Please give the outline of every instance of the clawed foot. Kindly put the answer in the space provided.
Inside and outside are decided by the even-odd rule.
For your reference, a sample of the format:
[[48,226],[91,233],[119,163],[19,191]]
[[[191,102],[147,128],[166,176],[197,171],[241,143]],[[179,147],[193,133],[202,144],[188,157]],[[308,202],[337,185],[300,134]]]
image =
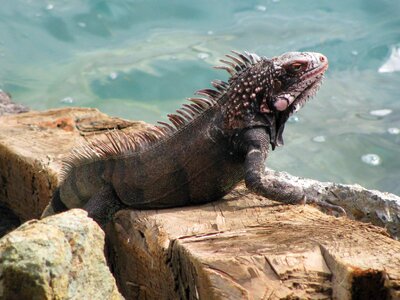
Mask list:
[[307,200],[306,196],[303,196],[303,197],[300,202],[306,204],[307,202],[309,203],[313,203],[324,209],[322,210],[328,214],[339,217],[340,216],[346,216],[347,214],[345,210],[340,206],[329,203],[325,201],[319,200]]

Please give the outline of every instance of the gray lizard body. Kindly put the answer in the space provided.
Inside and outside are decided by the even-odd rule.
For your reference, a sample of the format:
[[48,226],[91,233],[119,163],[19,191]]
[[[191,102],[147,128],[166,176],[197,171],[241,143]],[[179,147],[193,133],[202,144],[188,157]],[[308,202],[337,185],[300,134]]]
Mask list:
[[[152,129],[135,134],[113,131],[106,134],[107,140],[98,140],[74,150],[64,167],[62,180],[44,216],[76,207],[84,207],[93,218],[101,224],[106,223],[118,209],[129,207],[139,209],[152,209],[204,203],[218,199],[227,193],[240,181],[244,179],[248,188],[256,193],[284,203],[302,203],[307,196],[302,189],[283,182],[276,181],[272,175],[264,171],[270,145],[274,148],[283,144],[282,133],[288,117],[303,106],[307,99],[315,94],[328,67],[327,58],[321,54],[308,52],[291,52],[269,59],[248,53],[243,54],[235,52],[236,56],[228,55],[229,61],[221,60],[228,65],[219,67],[228,71],[231,75],[228,82],[213,81],[214,89],[206,89],[197,92],[202,98],[190,98],[191,104],[186,104],[174,114],[169,115],[170,123],[162,123]],[[340,210],[340,208],[312,199],[323,207]]]

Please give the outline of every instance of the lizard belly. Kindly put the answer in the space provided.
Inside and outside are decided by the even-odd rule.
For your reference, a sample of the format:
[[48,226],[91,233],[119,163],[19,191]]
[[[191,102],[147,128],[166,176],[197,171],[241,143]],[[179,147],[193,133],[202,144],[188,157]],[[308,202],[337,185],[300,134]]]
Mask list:
[[201,159],[196,155],[187,160],[171,160],[159,162],[153,160],[152,166],[151,170],[144,171],[146,164],[142,164],[137,161],[133,161],[130,166],[122,165],[116,168],[135,170],[134,176],[116,179],[114,186],[117,194],[123,203],[131,207],[141,209],[151,209],[182,206],[187,205],[204,203],[219,199],[232,189],[243,177],[244,172],[242,163],[236,162],[229,157],[216,159]]

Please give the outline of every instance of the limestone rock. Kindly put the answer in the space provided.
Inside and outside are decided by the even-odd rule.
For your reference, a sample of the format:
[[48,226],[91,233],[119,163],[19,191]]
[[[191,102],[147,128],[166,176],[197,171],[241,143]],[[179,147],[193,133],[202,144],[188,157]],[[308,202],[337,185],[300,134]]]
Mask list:
[[0,299],[123,299],[117,289],[115,281],[109,270],[104,257],[104,233],[92,219],[88,218],[86,212],[78,209],[74,209],[67,212],[38,221],[34,220],[25,223],[17,229],[3,237],[0,241]]
[[19,113],[26,112],[30,109],[22,105],[12,102],[10,95],[1,90],[0,91],[0,115],[13,114]]
[[[131,121],[110,117],[95,109],[83,108],[65,108],[39,112],[32,112],[15,115],[0,117],[0,202],[10,209],[23,221],[39,217],[49,201],[58,181],[61,162],[75,145],[91,139],[99,133],[115,128],[131,131],[136,131],[151,126],[143,122]],[[357,185],[345,185],[300,178],[288,174],[284,172],[275,172],[276,176],[282,180],[288,180],[295,184],[299,185],[335,204],[343,207],[351,218],[386,228],[394,238],[400,239],[400,197],[389,193],[384,193],[365,189]]]
[[400,299],[400,242],[391,239],[383,229],[372,225],[353,221],[345,217],[337,218],[325,214],[310,205],[283,205],[249,193],[244,186],[239,186],[223,200],[205,205],[172,209],[139,211],[124,210],[117,213],[113,224],[109,226],[108,232],[115,255],[111,259],[115,275],[124,296],[130,299],[342,299]]
[[[242,185],[221,201],[201,206],[149,211],[124,210],[117,214],[113,223],[108,225],[109,251],[110,263],[122,293],[129,299],[266,299],[352,299],[400,299],[400,249],[399,242],[389,238],[384,229],[343,218],[336,218],[323,214],[311,206],[287,206],[250,194]],[[69,108],[0,117],[0,201],[23,220],[38,217],[48,202],[57,183],[62,160],[76,144],[92,138],[96,134],[115,127],[133,131],[149,126],[141,122],[133,122],[109,117],[93,109]],[[25,282],[42,296],[51,294],[55,288],[65,292],[66,283],[75,275],[79,280],[88,272],[85,259],[90,248],[102,249],[103,244],[75,250],[75,237],[82,243],[80,227],[86,228],[87,218],[82,219],[68,235],[57,229],[71,222],[55,216],[42,221],[33,221],[33,225],[41,228],[32,233],[27,224],[3,238],[0,248],[0,300],[6,292],[5,285],[12,288],[7,290],[12,300],[18,283]],[[394,195],[382,194],[355,186],[346,186],[305,180],[282,173],[276,173],[284,180],[292,180],[346,208],[350,217],[358,220],[369,221],[388,229],[394,237],[398,236],[395,230],[400,222],[399,204]],[[24,240],[34,240],[35,234],[38,242],[30,246],[26,260],[18,256],[8,240],[24,249]],[[24,270],[33,268],[43,272],[45,279],[27,277]],[[37,252],[42,263],[26,263]],[[41,246],[55,250],[44,255],[38,250]],[[83,292],[72,280],[67,288]],[[100,298],[77,296],[76,299],[104,299]],[[66,246],[55,249],[53,243]],[[5,253],[11,255],[4,264]],[[70,264],[62,261],[70,259]]]
[[38,112],[30,112],[21,114],[4,116],[0,117],[0,202],[9,208],[20,218],[22,222],[34,218],[39,218],[42,212],[48,203],[57,184],[63,160],[77,144],[82,143],[93,138],[99,133],[115,128],[127,130],[138,130],[149,126],[142,122],[127,121],[122,119],[109,117],[96,109],[84,108],[65,108]]
[[293,185],[298,186],[306,190],[308,194],[314,194],[316,199],[322,199],[333,204],[340,206],[345,209],[348,217],[360,221],[374,224],[374,225],[386,228],[392,237],[398,240],[400,239],[400,197],[391,193],[374,190],[368,190],[357,184],[351,185],[328,182],[321,182],[316,180],[294,176],[287,173],[269,170],[273,172],[275,177],[282,181],[290,181]]

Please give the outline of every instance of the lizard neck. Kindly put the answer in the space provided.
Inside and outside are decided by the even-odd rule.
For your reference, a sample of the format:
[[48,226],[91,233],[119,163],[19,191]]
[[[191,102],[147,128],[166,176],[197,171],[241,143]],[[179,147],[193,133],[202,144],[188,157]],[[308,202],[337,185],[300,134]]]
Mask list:
[[229,85],[224,96],[220,99],[219,104],[222,116],[221,127],[226,134],[231,136],[241,131],[257,127],[265,127],[270,136],[271,145],[273,150],[277,146],[283,145],[283,132],[285,123],[289,116],[286,112],[280,112],[270,108],[271,98],[274,91],[274,80],[275,72],[273,63],[269,59],[262,58],[260,63],[256,67],[247,69],[232,76],[229,81]]
[[228,130],[245,128],[252,125],[253,122],[260,122],[258,116],[261,114],[265,114],[271,112],[269,105],[270,99],[273,92],[274,77],[274,70],[272,62],[266,58],[261,58],[259,63],[251,68],[246,69],[233,75],[228,81],[229,87],[227,88],[225,96],[220,103],[222,111],[225,117],[224,120],[224,128]]

